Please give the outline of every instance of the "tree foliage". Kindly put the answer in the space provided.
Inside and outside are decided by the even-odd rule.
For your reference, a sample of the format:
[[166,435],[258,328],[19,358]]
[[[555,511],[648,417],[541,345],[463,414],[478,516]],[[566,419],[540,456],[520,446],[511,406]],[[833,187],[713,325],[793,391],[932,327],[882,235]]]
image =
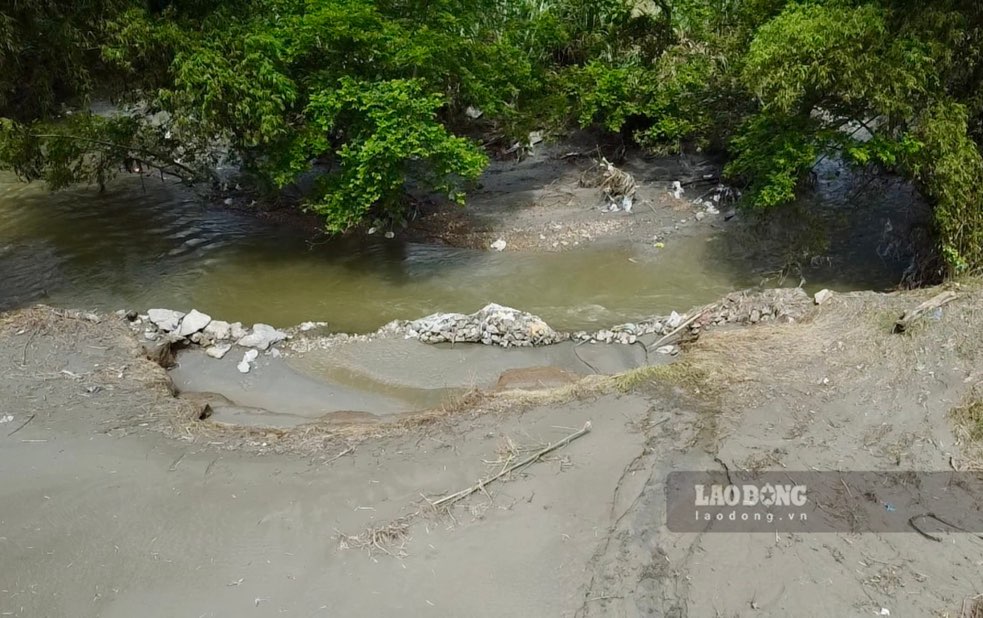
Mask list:
[[[477,139],[515,138],[534,128],[600,127],[660,153],[701,147],[727,153],[729,178],[745,186],[746,205],[763,210],[793,199],[819,159],[836,155],[858,166],[877,166],[910,179],[934,205],[939,248],[950,273],[983,267],[983,5],[971,0],[660,0],[108,0],[13,2],[0,10],[0,165],[59,187],[76,182],[105,182],[127,160],[137,159],[188,179],[204,178],[221,158],[231,158],[272,191],[316,170],[320,175],[304,206],[323,215],[329,229],[342,230],[374,216],[401,217],[407,187],[420,186],[458,199],[487,161]],[[480,123],[467,120],[469,107],[484,112]],[[88,101],[112,100],[105,111]]]
[[951,273],[983,266],[983,206],[980,126],[982,119],[980,42],[983,35],[983,13],[977,2],[952,0],[925,5],[904,0],[842,1],[789,3],[780,13],[757,28],[739,67],[741,81],[757,100],[753,113],[736,129],[729,172],[750,182],[749,202],[764,208],[793,198],[800,179],[809,171],[818,157],[840,154],[858,166],[876,165],[899,173],[914,181],[935,205],[935,221],[942,255]]

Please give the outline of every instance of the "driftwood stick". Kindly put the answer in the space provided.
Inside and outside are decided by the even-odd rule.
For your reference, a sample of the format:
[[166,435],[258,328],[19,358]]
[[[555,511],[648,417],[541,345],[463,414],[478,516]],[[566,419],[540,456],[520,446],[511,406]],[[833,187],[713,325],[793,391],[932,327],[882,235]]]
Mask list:
[[915,321],[927,313],[943,306],[956,299],[958,296],[955,292],[949,291],[941,293],[922,303],[915,308],[907,311],[895,322],[893,333],[902,333]]
[[33,414],[28,417],[29,418],[25,421],[15,429],[6,435],[9,437],[17,433],[32,421],[36,418],[36,414]]
[[488,479],[480,480],[472,486],[439,499],[431,503],[434,508],[454,503],[478,491],[484,490],[485,486],[504,476],[522,468],[534,462],[543,456],[564,446],[585,435],[591,431],[591,422],[587,421],[582,429],[562,439],[554,444],[549,445],[536,453],[502,470]]

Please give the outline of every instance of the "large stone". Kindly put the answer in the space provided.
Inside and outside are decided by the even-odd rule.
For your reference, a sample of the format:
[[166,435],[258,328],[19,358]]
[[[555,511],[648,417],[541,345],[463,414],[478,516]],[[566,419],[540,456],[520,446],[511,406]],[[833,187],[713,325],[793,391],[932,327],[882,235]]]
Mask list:
[[159,329],[168,332],[177,330],[185,313],[168,309],[149,309],[148,314],[149,320]]
[[179,336],[187,337],[204,329],[211,321],[211,317],[193,308],[182,320],[178,330]]
[[208,325],[204,327],[203,332],[216,341],[225,340],[231,338],[231,325],[227,322],[219,320],[212,320]]
[[230,325],[230,338],[237,341],[248,334],[248,330],[246,330],[240,322],[235,322]]
[[833,292],[828,289],[823,289],[815,294],[814,299],[814,303],[817,305],[821,305],[831,298],[833,296]]
[[254,325],[251,333],[239,339],[236,344],[245,347],[249,347],[256,348],[260,350],[266,350],[272,345],[287,338],[287,334],[272,327],[266,324],[259,323]]

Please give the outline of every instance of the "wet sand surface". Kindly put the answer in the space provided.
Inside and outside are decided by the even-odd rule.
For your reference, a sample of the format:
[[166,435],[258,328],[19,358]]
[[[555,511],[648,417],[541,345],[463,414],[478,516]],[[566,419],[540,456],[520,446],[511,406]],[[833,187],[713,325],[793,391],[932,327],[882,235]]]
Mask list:
[[[0,572],[0,611],[15,616],[131,617],[136,616],[381,616],[394,614],[440,616],[568,616],[581,602],[583,570],[609,523],[612,489],[641,446],[641,437],[627,425],[646,416],[648,403],[636,398],[605,398],[560,409],[535,410],[514,419],[484,418],[463,430],[359,446],[356,452],[320,468],[297,456],[258,457],[234,452],[211,452],[153,435],[110,436],[97,432],[64,432],[54,418],[50,424],[32,424],[0,447],[0,549],[5,567]],[[340,549],[338,531],[353,535],[415,509],[421,494],[436,496],[466,487],[492,469],[481,461],[494,459],[504,435],[519,443],[540,444],[561,438],[591,419],[595,430],[512,482],[499,485],[493,499],[480,498],[458,506],[451,517],[421,518],[411,526],[400,560],[375,550]]]
[[[218,362],[197,349],[180,353],[177,366],[170,373],[178,390],[188,393],[218,393],[231,402],[212,406],[212,421],[259,426],[290,427],[320,419],[341,412],[359,412],[381,417],[437,407],[472,389],[490,390],[497,386],[503,373],[512,370],[550,368],[564,371],[575,376],[596,372],[617,373],[645,364],[646,354],[641,346],[563,343],[539,348],[502,348],[475,344],[427,345],[414,340],[385,339],[344,343],[285,357],[260,356],[246,375],[235,369],[243,351],[237,348]],[[654,360],[665,361],[665,357],[653,354]],[[558,386],[545,380],[542,387]],[[513,371],[512,380],[522,378]]]
[[415,340],[386,339],[336,346],[322,350],[314,350],[287,360],[292,366],[321,379],[327,378],[385,385],[433,389],[448,388],[492,388],[504,371],[527,367],[554,367],[579,374],[602,373],[616,373],[645,364],[645,352],[641,346],[561,343],[543,347],[504,348],[475,344],[425,344]]

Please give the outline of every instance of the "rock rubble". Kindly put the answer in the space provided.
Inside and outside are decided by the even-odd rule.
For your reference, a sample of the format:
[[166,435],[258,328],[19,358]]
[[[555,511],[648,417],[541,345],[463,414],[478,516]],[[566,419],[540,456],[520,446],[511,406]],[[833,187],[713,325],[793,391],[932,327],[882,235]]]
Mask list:
[[646,346],[658,345],[653,351],[676,355],[679,343],[693,340],[706,328],[724,325],[798,321],[831,294],[819,293],[814,300],[802,288],[737,291],[717,302],[682,314],[675,311],[663,316],[656,316],[595,331],[560,332],[554,329],[539,316],[513,308],[492,303],[473,313],[437,313],[412,321],[394,320],[373,333],[361,335],[333,334],[327,336],[310,332],[328,326],[323,322],[305,322],[291,329],[279,330],[267,324],[258,323],[247,329],[239,322],[230,324],[193,309],[187,313],[166,309],[151,309],[145,314],[121,311],[116,314],[129,321],[134,331],[142,333],[147,342],[190,343],[200,345],[210,357],[222,359],[236,346],[248,349],[239,365],[240,371],[248,372],[260,351],[279,356],[276,344],[297,337],[291,344],[293,351],[302,352],[342,343],[392,337],[416,339],[424,343],[476,343],[506,347],[546,346],[570,339],[579,343],[634,344],[644,337]]

